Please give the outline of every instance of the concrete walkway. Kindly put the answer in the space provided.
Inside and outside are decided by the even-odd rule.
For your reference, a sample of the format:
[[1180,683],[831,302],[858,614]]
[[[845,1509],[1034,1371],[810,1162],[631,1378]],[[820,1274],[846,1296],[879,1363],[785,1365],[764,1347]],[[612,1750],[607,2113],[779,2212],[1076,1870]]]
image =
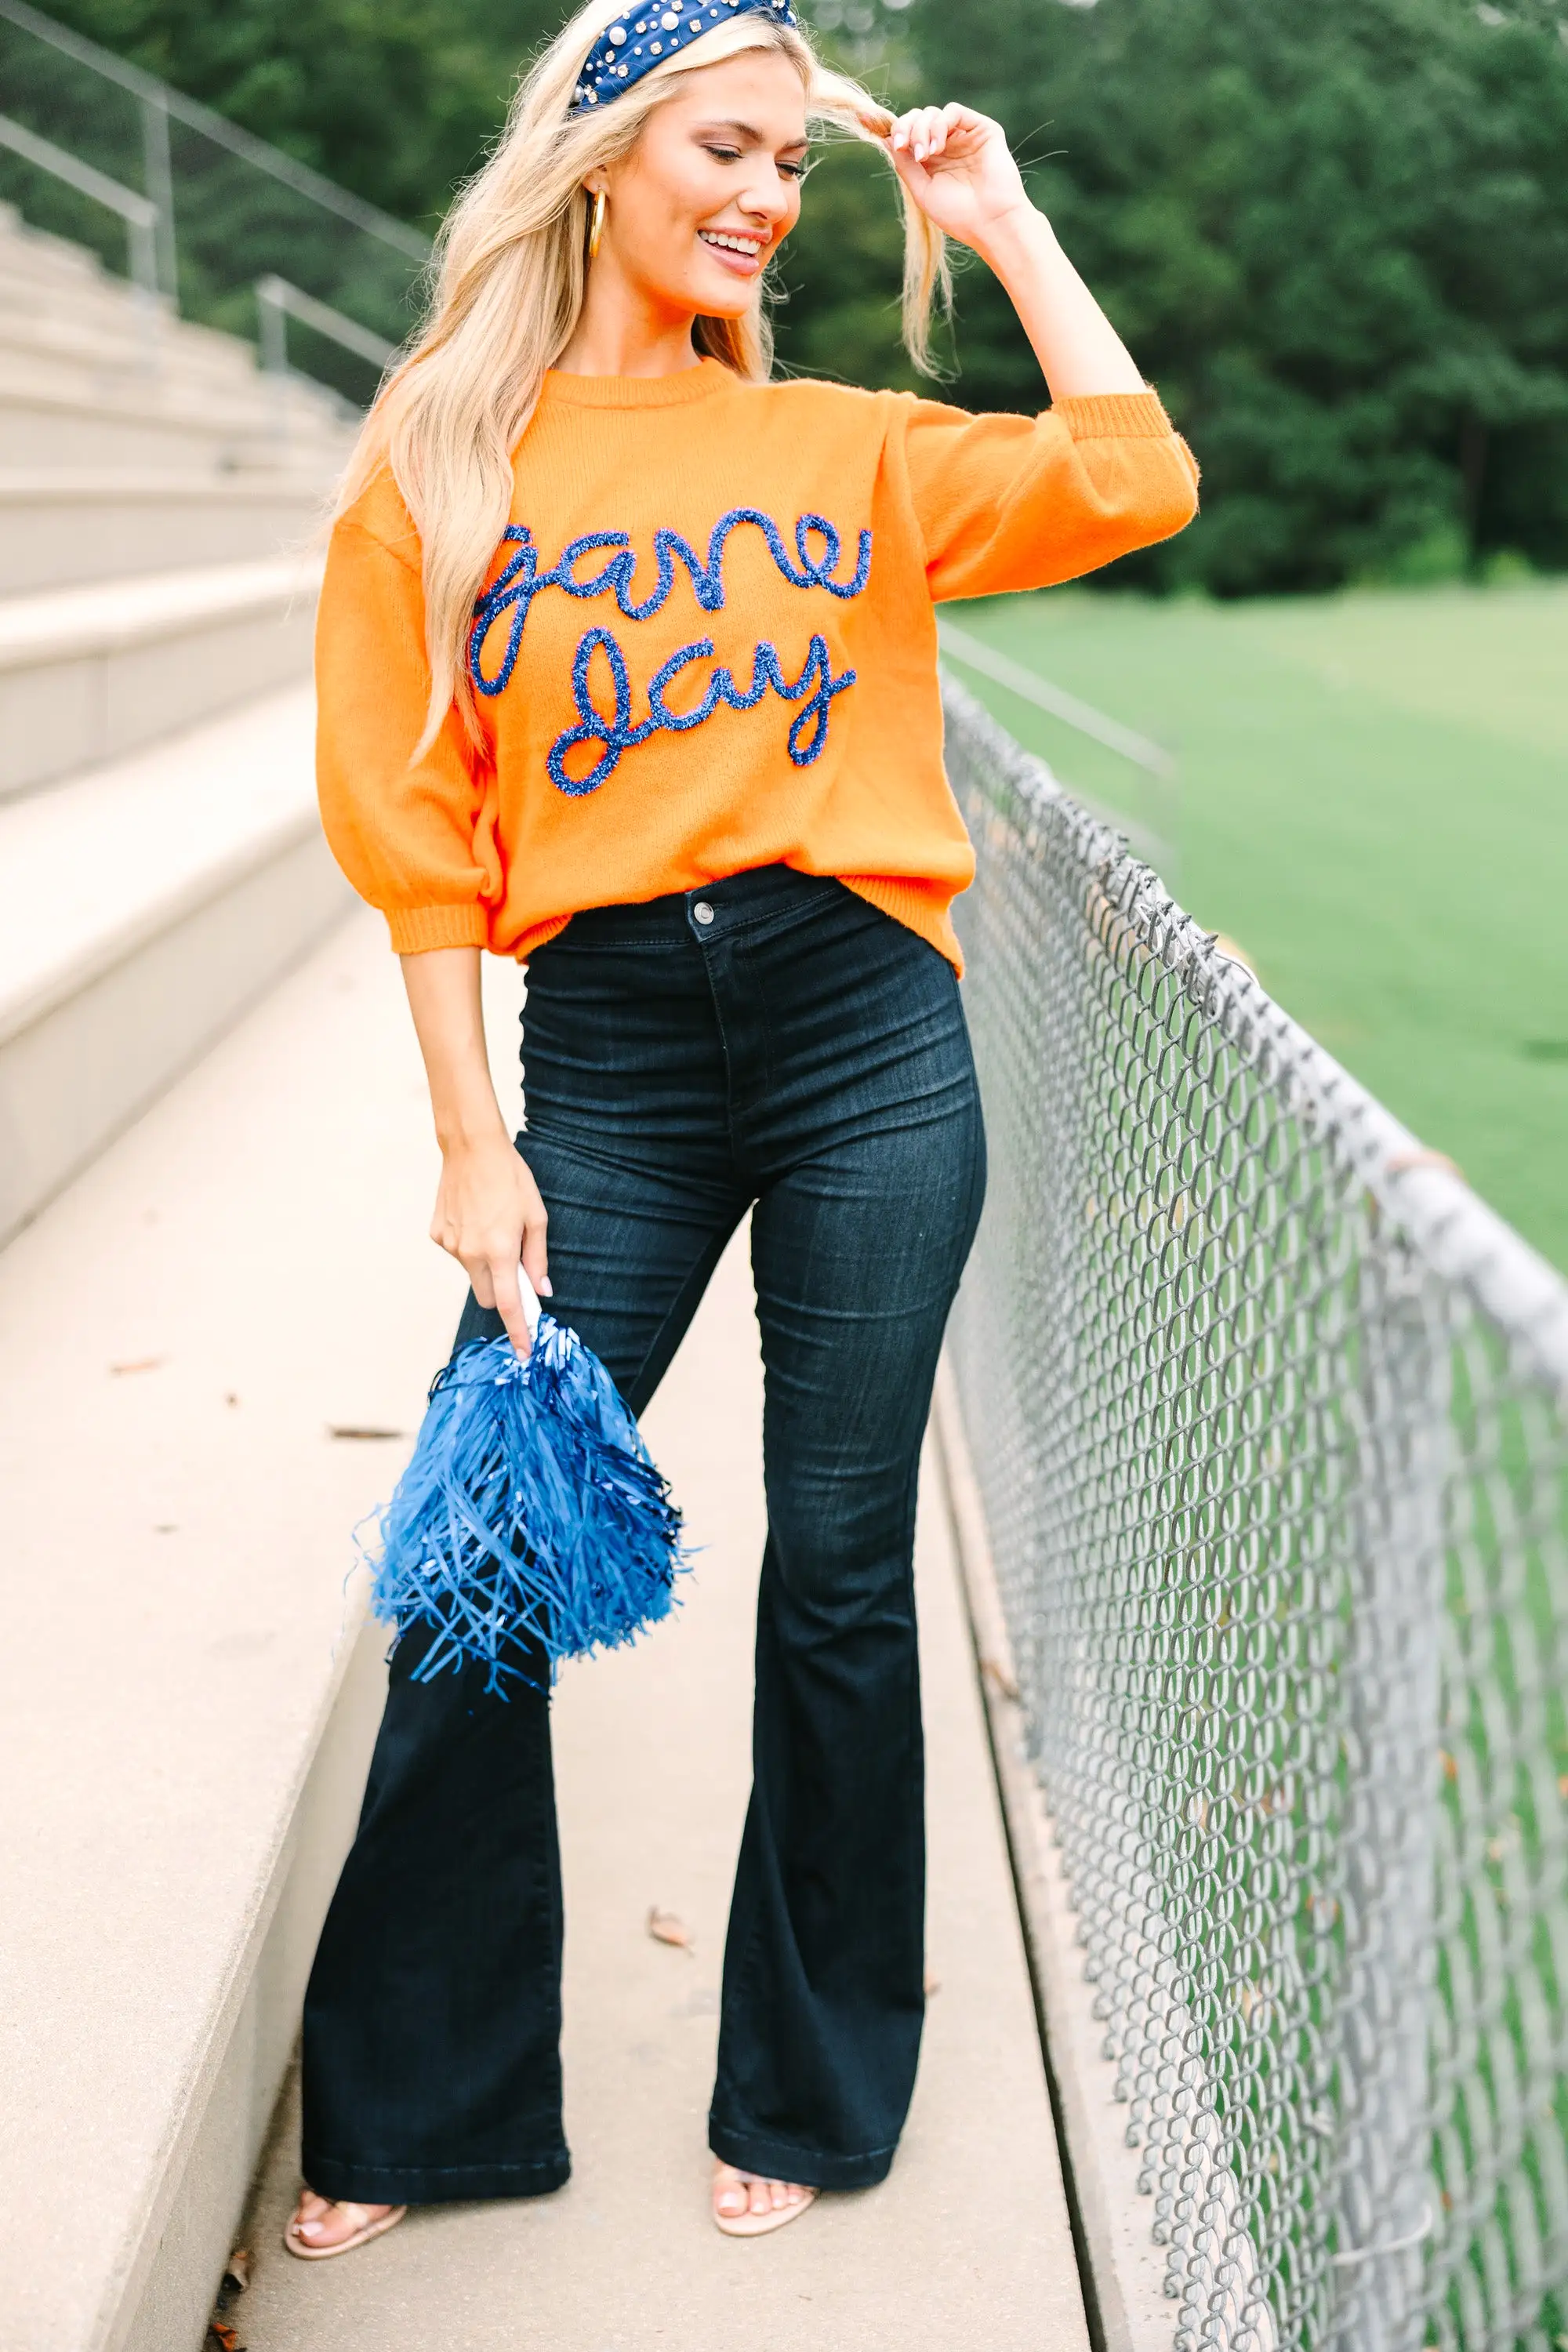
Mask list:
[[[761,2244],[723,2241],[707,2221],[704,2131],[729,1884],[747,1795],[752,1618],[763,1528],[760,1467],[761,1375],[743,1235],[728,1255],[647,1424],[703,1550],[680,1617],[637,1649],[569,1672],[556,1703],[568,1924],[565,2053],[572,2184],[548,2200],[417,2212],[386,2239],[340,2263],[305,2267],[280,2252],[278,2236],[298,2180],[296,2118],[288,2102],[246,2232],[258,2258],[254,2284],[233,2315],[250,2352],[1080,2352],[1087,2339],[1014,1901],[937,1465],[928,1457],[919,1560],[931,1791],[930,1968],[936,1978],[918,2091],[900,2163],[879,2190],[825,2200],[798,2224]],[[678,1914],[695,1937],[695,1955],[652,1941],[644,1924],[653,1905]]]

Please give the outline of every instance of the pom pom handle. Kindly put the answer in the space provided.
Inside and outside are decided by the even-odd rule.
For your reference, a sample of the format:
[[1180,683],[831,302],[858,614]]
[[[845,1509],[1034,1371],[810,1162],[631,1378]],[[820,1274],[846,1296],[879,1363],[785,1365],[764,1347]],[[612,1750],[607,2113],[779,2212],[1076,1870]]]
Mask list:
[[536,1338],[542,1308],[541,1300],[521,1263],[517,1268],[521,1299],[531,1341]]

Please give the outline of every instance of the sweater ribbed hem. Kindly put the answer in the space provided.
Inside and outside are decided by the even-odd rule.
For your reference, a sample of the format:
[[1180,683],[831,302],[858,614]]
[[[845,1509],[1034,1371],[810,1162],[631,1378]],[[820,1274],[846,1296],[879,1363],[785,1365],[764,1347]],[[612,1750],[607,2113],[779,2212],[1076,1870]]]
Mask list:
[[1074,439],[1168,437],[1174,430],[1157,394],[1151,388],[1142,393],[1075,396],[1055,402],[1050,413],[1063,423]]
[[443,905],[407,909],[386,910],[392,950],[397,954],[418,953],[453,947],[487,947],[490,929],[485,909],[475,902],[461,905]]
[[951,893],[943,885],[895,877],[844,875],[836,877],[847,888],[926,940],[952,964],[961,979],[965,966],[950,913]]

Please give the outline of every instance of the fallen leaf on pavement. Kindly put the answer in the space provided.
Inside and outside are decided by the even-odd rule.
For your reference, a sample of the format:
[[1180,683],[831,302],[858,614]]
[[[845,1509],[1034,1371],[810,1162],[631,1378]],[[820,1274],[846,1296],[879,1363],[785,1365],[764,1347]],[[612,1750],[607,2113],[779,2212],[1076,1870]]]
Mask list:
[[695,1957],[693,1938],[689,1930],[678,1915],[664,1911],[654,1906],[649,1910],[647,1922],[647,1932],[651,1938],[666,1945],[685,1949],[690,1956]]
[[222,2352],[245,2352],[245,2347],[239,2344],[237,2328],[231,2324],[214,2318],[208,2323],[208,2333],[209,2342],[215,2342],[222,2348]]

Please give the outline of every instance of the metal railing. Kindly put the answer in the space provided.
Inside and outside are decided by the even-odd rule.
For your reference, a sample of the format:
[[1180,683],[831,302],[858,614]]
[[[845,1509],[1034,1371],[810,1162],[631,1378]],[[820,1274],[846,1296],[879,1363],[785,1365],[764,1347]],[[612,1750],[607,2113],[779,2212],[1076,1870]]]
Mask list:
[[256,292],[260,331],[260,351],[264,370],[279,374],[291,373],[287,339],[287,320],[290,317],[382,370],[396,356],[396,345],[322,303],[274,273],[258,279]]
[[[410,329],[430,249],[427,238],[169,86],[55,22],[22,0],[0,0],[0,110],[35,146],[0,140],[0,199],[9,198],[34,224],[93,247],[112,268],[119,257],[104,238],[97,197],[82,173],[150,206],[156,288],[187,318],[247,337],[255,332],[258,281],[287,283],[299,302],[289,310],[304,334],[293,365],[360,405],[373,394],[384,362],[372,353],[396,348]],[[62,155],[78,176],[59,168]]]
[[1139,855],[1174,882],[1179,867],[1180,805],[1179,772],[1175,757],[1166,747],[1094,707],[956,623],[946,607],[938,618],[943,656],[965,670],[982,676],[1084,741],[1091,742],[1113,757],[1093,776],[1085,773],[1081,761],[1073,761],[1072,789],[1084,804],[1124,834]]
[[958,911],[991,1148],[991,1196],[951,1332],[953,1366],[1042,1781],[1156,2240],[1164,2245],[1175,2352],[1557,2352],[1568,2315],[1568,1286],[1282,1013],[1173,902],[1157,877],[951,682],[946,754],[980,864]]
[[118,216],[125,225],[128,250],[128,274],[142,292],[155,301],[160,290],[157,243],[158,207],[145,196],[129,189],[6,116],[0,114],[0,146]]

